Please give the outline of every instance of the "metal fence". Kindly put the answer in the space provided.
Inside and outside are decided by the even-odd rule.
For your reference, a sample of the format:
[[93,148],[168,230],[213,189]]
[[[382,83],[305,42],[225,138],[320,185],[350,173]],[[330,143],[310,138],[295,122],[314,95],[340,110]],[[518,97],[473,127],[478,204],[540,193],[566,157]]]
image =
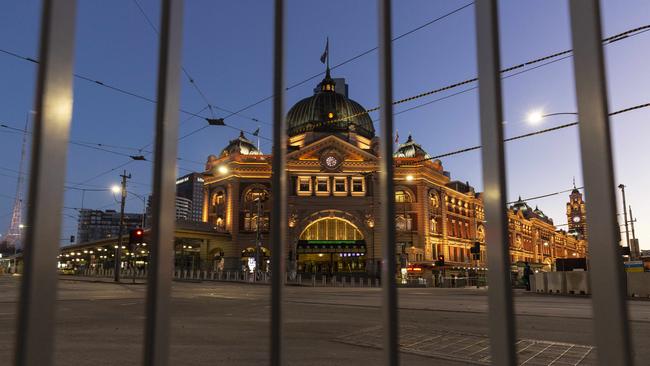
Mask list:
[[[76,0],[43,0],[35,120],[29,192],[29,207],[25,246],[25,267],[21,290],[15,359],[15,365],[44,366],[53,364],[54,317],[57,288],[56,258],[59,243],[48,239],[59,236],[67,148],[72,112],[72,83]],[[591,271],[593,290],[594,321],[599,363],[603,365],[630,365],[632,361],[622,273],[618,260],[615,192],[601,38],[601,25],[598,0],[570,0],[570,7],[577,100],[580,119],[579,132],[586,195],[599,198],[588,200]],[[170,312],[169,308],[172,273],[175,165],[178,116],[183,0],[162,0],[156,120],[151,264],[148,270],[145,337],[143,364],[161,366],[168,365]],[[487,231],[489,274],[489,321],[492,363],[498,365],[515,365],[515,331],[508,256],[505,176],[497,8],[496,0],[477,0],[475,4],[478,58],[481,131],[483,151],[484,201],[489,227]],[[382,146],[381,179],[382,224],[380,235],[388,240],[383,252],[382,313],[384,359],[387,365],[399,365],[397,303],[394,222],[392,144],[392,89],[391,0],[379,0],[379,66]],[[274,0],[273,169],[273,194],[279,202],[286,202],[286,176],[282,174],[286,149],[284,115],[285,0]],[[282,310],[284,261],[283,243],[286,237],[286,210],[284,205],[274,205],[272,215],[272,247],[271,346],[270,365],[283,365],[283,314]]]

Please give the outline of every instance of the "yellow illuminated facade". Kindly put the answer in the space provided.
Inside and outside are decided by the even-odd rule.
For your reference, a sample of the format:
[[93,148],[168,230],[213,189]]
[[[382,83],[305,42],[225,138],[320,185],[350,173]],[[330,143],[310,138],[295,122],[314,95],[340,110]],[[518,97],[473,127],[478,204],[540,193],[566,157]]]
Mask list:
[[[378,219],[381,208],[378,192],[379,142],[371,120],[363,107],[343,94],[328,73],[313,95],[296,103],[287,114],[287,141],[286,172],[288,180],[288,239],[286,244],[288,270],[311,273],[374,272],[378,268],[385,239],[377,235],[382,224]],[[439,159],[432,159],[410,135],[405,142],[399,144],[394,154],[397,252],[411,262],[432,262],[441,255],[452,268],[486,268],[485,225],[482,195],[467,183],[453,180]],[[211,155],[206,162],[204,189],[205,201],[203,219],[228,238],[226,245],[221,241],[218,261],[227,269],[239,269],[258,244],[267,255],[274,255],[268,251],[270,212],[274,201],[270,194],[272,169],[270,155],[264,154],[243,133],[218,155]],[[509,208],[511,260],[513,264],[527,262],[542,270],[552,270],[556,258],[584,258],[588,249],[581,230],[558,231],[551,220],[539,209],[532,209],[523,201],[518,201]],[[476,260],[470,253],[470,249],[480,242],[480,257]]]

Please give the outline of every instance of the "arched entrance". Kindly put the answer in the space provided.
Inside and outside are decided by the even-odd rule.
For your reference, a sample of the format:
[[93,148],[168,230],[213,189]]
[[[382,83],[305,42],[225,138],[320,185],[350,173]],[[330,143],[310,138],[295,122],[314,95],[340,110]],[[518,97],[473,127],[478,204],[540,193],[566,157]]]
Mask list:
[[297,246],[297,256],[298,272],[307,273],[324,273],[331,274],[338,273],[365,272],[366,244],[362,233],[357,226],[350,221],[340,217],[331,216],[317,219],[308,224],[300,235]]

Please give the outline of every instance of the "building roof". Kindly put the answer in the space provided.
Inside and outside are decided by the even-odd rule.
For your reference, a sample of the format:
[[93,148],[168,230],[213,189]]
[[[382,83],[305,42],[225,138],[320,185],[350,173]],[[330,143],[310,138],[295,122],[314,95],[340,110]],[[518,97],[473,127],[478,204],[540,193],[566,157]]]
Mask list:
[[509,208],[515,212],[515,213],[521,211],[523,215],[526,219],[536,218],[540,220],[544,221],[552,225],[554,221],[549,217],[541,210],[537,206],[533,210],[520,196],[517,201]]
[[298,102],[288,111],[286,119],[287,125],[287,133],[290,137],[307,132],[321,132],[342,133],[353,132],[370,139],[375,136],[375,130],[372,121],[365,108],[355,101],[335,91],[336,82],[331,77],[328,69],[325,77],[318,86],[315,94]]
[[237,153],[243,155],[262,155],[262,152],[256,147],[254,143],[247,139],[242,131],[237,139],[231,140],[227,146],[221,151],[220,157],[225,157]]
[[430,159],[431,157],[420,145],[416,143],[411,134],[409,134],[406,142],[399,145],[397,149],[393,155],[394,157],[411,158],[418,157],[416,158]]

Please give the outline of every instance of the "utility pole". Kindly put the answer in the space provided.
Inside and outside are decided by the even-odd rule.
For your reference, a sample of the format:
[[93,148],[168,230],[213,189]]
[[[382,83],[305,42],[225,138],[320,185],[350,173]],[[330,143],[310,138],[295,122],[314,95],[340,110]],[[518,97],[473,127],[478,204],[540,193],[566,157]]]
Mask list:
[[632,260],[636,255],[633,251],[630,245],[629,234],[628,224],[626,199],[625,194],[625,187],[627,187],[623,184],[621,184],[617,187],[620,188],[622,193],[623,206],[624,220],[625,226],[626,240],[626,244],[630,250],[630,258],[628,259]]
[[120,175],[122,179],[121,184],[121,199],[120,218],[118,234],[118,243],[114,255],[115,259],[114,278],[115,283],[120,281],[120,275],[121,263],[120,259],[122,243],[122,238],[124,226],[124,213],[126,197],[127,193],[126,186],[126,181],[132,177],[129,173],[128,176],[125,169],[122,175]]
[[631,206],[629,206],[629,216],[631,228],[632,236],[632,240],[635,240],[636,238],[635,234],[634,223],[636,220],[633,218]]

